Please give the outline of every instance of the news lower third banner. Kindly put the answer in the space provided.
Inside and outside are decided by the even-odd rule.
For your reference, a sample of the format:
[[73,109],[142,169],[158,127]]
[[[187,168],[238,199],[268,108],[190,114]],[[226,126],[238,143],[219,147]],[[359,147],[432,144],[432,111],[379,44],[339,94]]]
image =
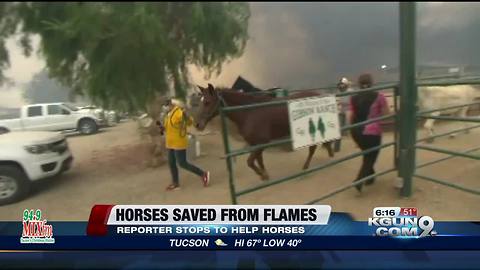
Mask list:
[[421,249],[440,250],[464,249],[480,250],[480,222],[443,222],[435,221],[420,209],[395,207],[375,207],[367,221],[355,221],[349,214],[332,212],[332,208],[327,205],[96,205],[92,209],[88,222],[47,222],[48,212],[41,209],[25,209],[19,216],[19,222],[0,222],[0,250],[95,250],[99,249],[120,250],[252,250],[293,250],[388,249]]

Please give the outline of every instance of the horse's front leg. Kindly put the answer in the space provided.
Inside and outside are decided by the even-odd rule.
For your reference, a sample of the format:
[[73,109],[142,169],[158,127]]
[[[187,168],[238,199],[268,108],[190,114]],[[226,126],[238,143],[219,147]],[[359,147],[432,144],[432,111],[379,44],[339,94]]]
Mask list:
[[[433,125],[435,121],[435,119],[427,119],[425,122],[424,127],[426,131],[427,135],[427,137],[430,137],[434,135],[433,129]],[[434,139],[432,138],[425,141],[428,143],[433,143],[434,141]],[[432,113],[431,116],[438,116],[434,113]]]
[[256,174],[262,177],[262,180],[266,180],[264,179],[263,178],[263,171],[255,165],[255,161],[257,158],[259,154],[259,153],[258,149],[257,151],[251,152],[247,160],[247,164],[251,169],[255,171]]
[[261,178],[262,176],[262,180],[269,180],[269,176],[265,168],[263,160],[263,153],[264,149],[260,149],[258,154],[257,157],[257,161],[259,166],[262,171]]
[[305,162],[304,167],[303,165],[303,170],[304,170],[308,169],[309,166],[314,153],[315,153],[316,149],[317,149],[317,145],[313,145],[309,147],[309,153],[306,161]]
[[323,148],[324,147],[327,149],[329,157],[332,158],[330,157],[334,157],[334,150],[332,148],[332,142],[327,142],[323,144]]
[[[459,116],[463,118],[467,118],[468,115],[467,114],[469,109],[468,105],[467,107],[463,107],[460,112],[460,114]],[[462,122],[464,123],[464,128],[469,128],[473,126],[470,122],[464,121],[466,122]],[[467,129],[465,130],[465,134],[469,134],[471,130]]]

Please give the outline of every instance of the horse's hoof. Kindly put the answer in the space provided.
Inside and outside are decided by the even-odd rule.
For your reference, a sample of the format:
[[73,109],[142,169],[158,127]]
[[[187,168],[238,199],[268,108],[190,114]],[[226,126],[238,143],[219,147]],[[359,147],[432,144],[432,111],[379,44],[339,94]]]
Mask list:
[[362,184],[358,184],[354,186],[357,190],[358,192],[362,192],[363,184],[361,183]]
[[456,137],[456,134],[453,134],[449,135],[449,138],[452,139]]
[[398,189],[402,189],[403,187],[403,179],[399,177],[398,176],[395,180],[394,185],[394,187]]
[[270,179],[268,174],[265,173],[261,175],[262,182],[263,181],[268,181]]
[[374,178],[367,180],[365,183],[365,185],[372,185],[375,181],[375,179]]

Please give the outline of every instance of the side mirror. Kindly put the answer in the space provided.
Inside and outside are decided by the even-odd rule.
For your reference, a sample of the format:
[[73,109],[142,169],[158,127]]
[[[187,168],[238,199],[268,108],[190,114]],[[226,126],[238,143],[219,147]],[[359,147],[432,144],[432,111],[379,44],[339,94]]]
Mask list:
[[65,115],[70,115],[71,114],[70,111],[63,109],[62,110],[62,114]]

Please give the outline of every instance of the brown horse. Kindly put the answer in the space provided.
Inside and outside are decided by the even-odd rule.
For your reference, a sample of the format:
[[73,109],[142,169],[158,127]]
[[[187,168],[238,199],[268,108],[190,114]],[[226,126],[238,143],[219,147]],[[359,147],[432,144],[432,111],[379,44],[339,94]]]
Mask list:
[[[227,112],[226,115],[230,120],[234,122],[244,140],[251,146],[268,143],[273,140],[289,137],[290,131],[287,105],[278,105],[238,111]],[[291,95],[286,98],[274,98],[270,96],[256,95],[252,95],[225,88],[216,89],[209,83],[207,89],[199,86],[202,96],[201,102],[195,120],[197,129],[202,131],[211,119],[218,115],[220,106],[238,106],[277,100],[294,99],[315,96],[320,94],[313,92],[307,92]],[[247,162],[248,166],[252,169],[260,176],[263,181],[270,179],[263,163],[263,148],[250,153]],[[303,169],[307,169],[316,150],[317,145],[309,146],[309,153]],[[330,143],[323,144],[327,149],[330,157],[333,157],[333,153]],[[255,162],[256,160],[258,164],[258,168]]]

